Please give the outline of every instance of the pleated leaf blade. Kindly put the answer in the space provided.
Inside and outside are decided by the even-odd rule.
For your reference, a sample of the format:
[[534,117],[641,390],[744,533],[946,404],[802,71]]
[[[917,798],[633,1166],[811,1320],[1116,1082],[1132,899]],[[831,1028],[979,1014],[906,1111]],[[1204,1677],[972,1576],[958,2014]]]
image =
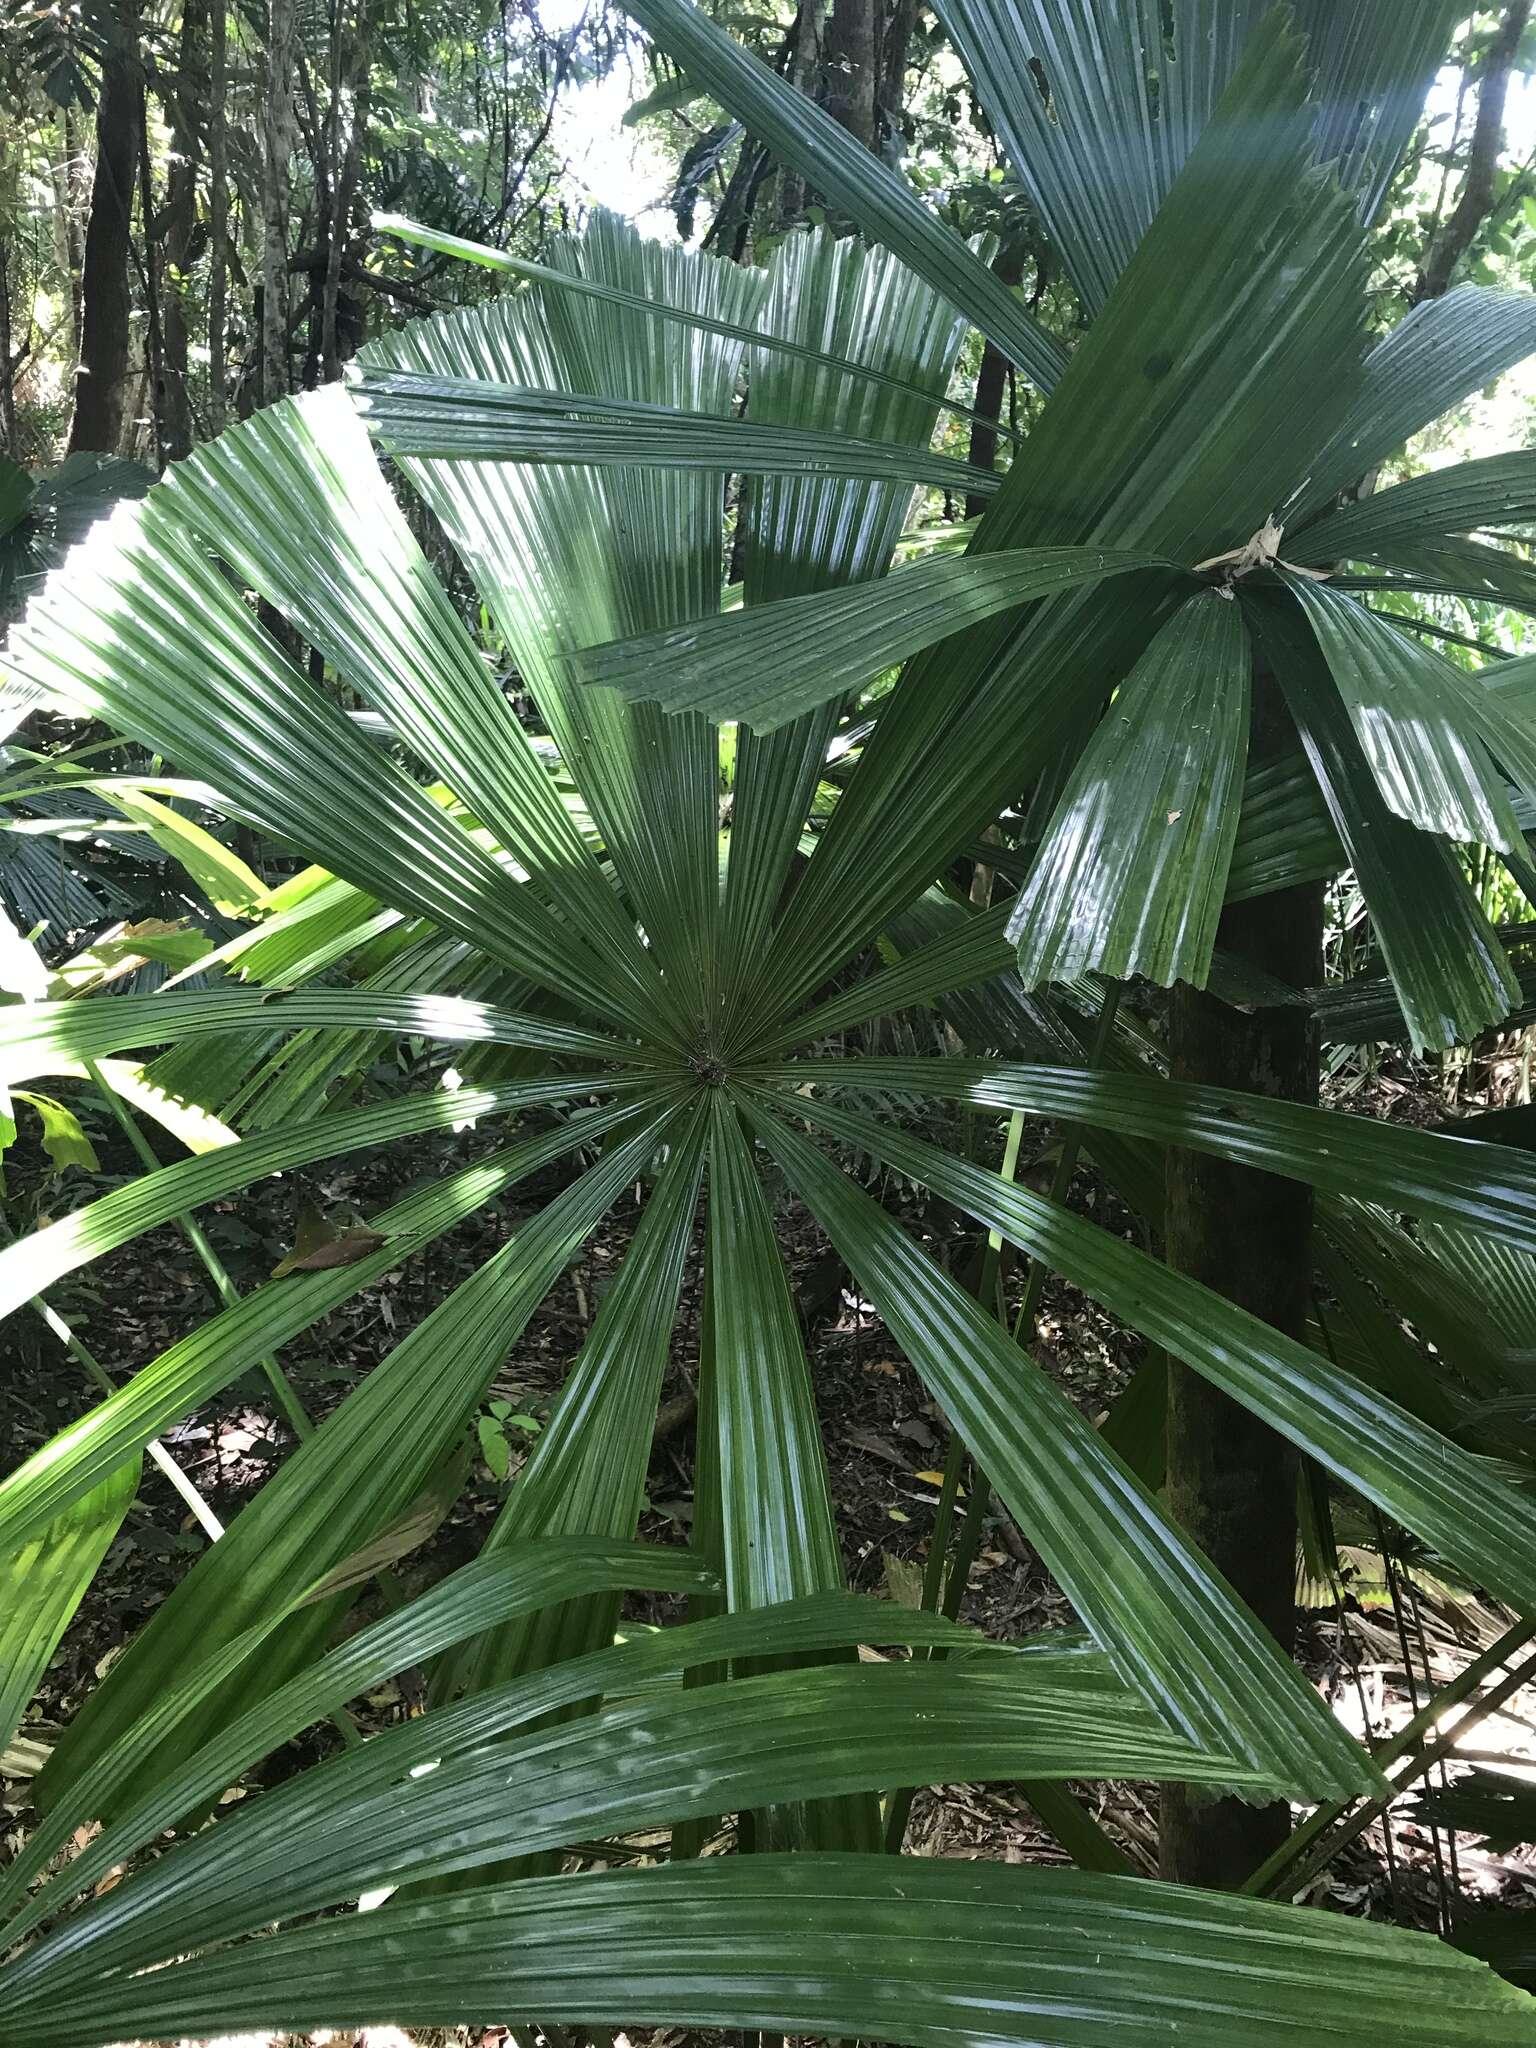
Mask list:
[[906,183],[861,146],[824,111],[739,46],[690,0],[636,0],[625,9],[686,72],[808,182],[811,188],[850,217],[872,239],[882,243],[966,315],[1043,390],[1051,389],[1064,367],[1061,347],[960,239],[929,212]]
[[1118,1073],[1058,1065],[960,1059],[893,1059],[874,1057],[853,1062],[798,1060],[774,1070],[780,1080],[856,1079],[859,1089],[921,1099],[934,1097],[1125,1133],[1305,1182],[1329,1193],[1354,1197],[1367,1188],[1373,1201],[1440,1228],[1474,1232],[1515,1256],[1536,1253],[1536,1161],[1517,1148],[1481,1140],[1474,1134],[1429,1131],[1221,1088],[1165,1080],[1153,1072]]
[[657,702],[670,711],[693,709],[717,722],[740,720],[759,733],[771,732],[797,716],[870,683],[879,672],[978,623],[1059,591],[1088,587],[1128,571],[1172,567],[1157,556],[1094,549],[1048,548],[977,556],[943,556],[901,570],[877,584],[845,586],[711,616],[669,631],[580,651],[569,664],[580,682],[615,687],[627,696]]
[[[315,1583],[404,1510],[459,1443],[494,1373],[553,1282],[622,1189],[652,1157],[671,1112],[634,1112],[635,1127],[416,1326],[293,1455],[165,1601],[79,1712],[37,1783],[41,1811],[67,1799],[83,1770],[153,1704],[168,1671],[187,1667],[254,1622],[266,1606]],[[253,1688],[272,1689],[327,1634],[335,1619],[334,1601],[305,1609],[262,1649],[259,1672],[248,1668],[166,1741],[147,1770],[167,1768],[185,1754],[194,1737],[247,1705]]]
[[[1375,1775],[1366,1759],[1322,1706],[1295,1668],[1125,1466],[1027,1354],[866,1195],[810,1142],[754,1096],[754,1122],[770,1151],[817,1219],[1014,1516],[1123,1677],[1169,1724],[1198,1746],[1238,1756],[1277,1786],[1360,1788]],[[817,1122],[892,1158],[909,1142],[867,1120],[814,1101],[808,1105]],[[946,1155],[921,1147],[922,1172],[937,1174]]]
[[1276,674],[1312,770],[1372,914],[1375,933],[1398,996],[1413,1045],[1420,1049],[1469,1040],[1506,1017],[1520,1000],[1519,980],[1448,844],[1395,815],[1382,795],[1318,646],[1288,598],[1282,605],[1244,599],[1250,624]]
[[855,1112],[819,1100],[806,1103],[806,1112],[818,1126],[919,1180],[1061,1274],[1231,1396],[1520,1611],[1536,1603],[1536,1504],[1465,1451],[1305,1347],[1217,1294],[1041,1196]]
[[1209,972],[1239,819],[1248,742],[1250,650],[1238,608],[1228,597],[1211,593],[1188,599],[1161,630],[1119,689],[1068,781],[1007,926],[1028,989],[1093,971],[1118,980],[1137,974],[1163,986],[1181,980],[1203,988]]
[[[182,1963],[124,1985],[72,1991],[47,2017],[24,2022],[16,2048],[100,2048],[133,2032],[180,2036],[216,2028],[301,2029],[375,2021],[416,2026],[478,2021],[490,2009],[536,2010],[564,2023],[760,2029],[845,2038],[863,2034],[916,2048],[943,2048],[978,2035],[1009,2048],[1164,2048],[1175,2038],[1187,2048],[1287,2048],[1295,2041],[1358,2043],[1365,2029],[1404,2048],[1516,2048],[1531,2038],[1533,2003],[1525,1993],[1430,1937],[1341,1916],[1139,1880],[941,1859],[751,1857],[525,1882],[420,1905],[391,1905],[275,1938],[255,1948]],[[656,1928],[686,1924],[689,1937],[658,1952]]]
[[43,1673],[120,1526],[141,1480],[141,1460],[133,1456],[54,1518],[36,1536],[0,1557],[0,1752],[7,1748],[20,1725]]
[[1393,812],[1424,830],[1452,839],[1508,851],[1525,845],[1503,779],[1478,731],[1475,685],[1416,638],[1373,616],[1346,593],[1300,578],[1289,578],[1289,587],[1315,634],[1382,798]]
[[[1086,1776],[1169,1778],[1263,1789],[1265,1778],[1228,1753],[1207,1754],[1169,1731],[1098,1657],[1047,1648],[929,1660],[838,1663],[731,1680],[724,1701],[718,1687],[669,1688],[585,1717],[437,1747],[434,1769],[419,1771],[411,1760],[431,1758],[432,1725],[393,1727],[358,1752],[312,1770],[174,1848],[153,1866],[80,1909],[0,1976],[0,2018],[9,2029],[82,1981],[170,1957],[350,1898],[379,1882],[417,1885],[603,1833],[619,1834],[724,1810],[747,1810],[795,1794],[831,1797],[877,1784]],[[596,1652],[582,1676],[665,1670],[664,1656],[694,1656],[705,1642],[784,1655],[796,1640],[773,1609],[692,1626],[693,1644],[654,1643],[645,1658]],[[524,1722],[543,1695],[547,1715],[570,1690],[571,1668],[519,1687]],[[494,1724],[505,1720],[512,1694],[488,1696]],[[822,1642],[853,1634],[845,1607],[841,1629],[822,1628]],[[891,1637],[939,1634],[895,1621]],[[860,1633],[881,1625],[861,1602]]]

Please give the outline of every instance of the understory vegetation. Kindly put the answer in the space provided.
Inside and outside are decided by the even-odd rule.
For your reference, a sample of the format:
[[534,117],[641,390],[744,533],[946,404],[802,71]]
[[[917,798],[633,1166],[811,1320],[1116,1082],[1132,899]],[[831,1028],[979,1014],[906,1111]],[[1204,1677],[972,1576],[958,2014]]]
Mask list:
[[[387,209],[368,258],[469,280],[453,309],[378,316],[354,354],[322,289],[309,376],[270,327],[253,401],[137,450],[128,425],[47,475],[0,469],[1,729],[0,1075],[12,1106],[0,1292],[13,1455],[0,1485],[0,2041],[45,2048],[361,2026],[498,2028],[557,2047],[652,2028],[934,2044],[1510,2043],[1536,2041],[1536,1922],[1495,1873],[1472,1900],[1457,1853],[1536,1837],[1521,1689],[1536,1682],[1536,1138],[1528,1030],[1536,1009],[1535,449],[1425,450],[1427,437],[1536,354],[1536,298],[1495,266],[1518,245],[1470,143],[1461,242],[1446,183],[1408,286],[1390,289],[1435,83],[1458,34],[1507,87],[1529,9],[1483,24],[1442,0],[941,2],[944,49],[1043,251],[1031,299],[1008,211],[928,202],[892,162],[890,73],[853,49],[849,106],[687,0],[626,0],[663,64],[649,116],[717,108],[718,148],[676,185],[740,231],[705,250],[590,207],[525,251]],[[1006,1842],[947,1825],[929,1788],[989,1788],[1030,1820]],[[333,245],[346,278],[355,162]]]

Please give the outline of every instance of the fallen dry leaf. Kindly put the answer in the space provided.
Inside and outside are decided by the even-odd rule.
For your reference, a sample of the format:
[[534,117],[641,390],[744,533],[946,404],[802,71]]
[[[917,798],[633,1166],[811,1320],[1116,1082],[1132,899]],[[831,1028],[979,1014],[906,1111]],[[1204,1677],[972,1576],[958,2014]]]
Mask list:
[[386,1237],[362,1225],[339,1227],[330,1223],[315,1208],[307,1206],[301,1213],[294,1249],[274,1267],[272,1277],[279,1278],[294,1272],[331,1270],[358,1262],[385,1244]]

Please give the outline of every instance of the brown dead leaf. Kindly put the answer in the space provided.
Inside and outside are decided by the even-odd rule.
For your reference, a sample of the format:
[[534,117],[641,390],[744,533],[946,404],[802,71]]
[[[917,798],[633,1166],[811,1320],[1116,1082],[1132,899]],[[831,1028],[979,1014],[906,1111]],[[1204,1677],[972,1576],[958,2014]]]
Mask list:
[[289,1272],[330,1270],[359,1262],[386,1243],[385,1235],[363,1227],[355,1227],[342,1232],[334,1239],[303,1256],[290,1255],[274,1271],[274,1277],[280,1277]]
[[898,1467],[904,1466],[905,1461],[890,1443],[873,1432],[859,1427],[849,1427],[844,1433],[847,1442]]
[[279,1278],[294,1272],[330,1270],[357,1263],[385,1244],[387,1240],[382,1234],[360,1225],[338,1226],[330,1222],[315,1208],[307,1205],[301,1213],[294,1249],[274,1267],[272,1277]]
[[884,1580],[888,1597],[896,1604],[913,1609],[921,1608],[924,1575],[922,1567],[911,1561],[889,1553],[883,1553],[882,1559]]

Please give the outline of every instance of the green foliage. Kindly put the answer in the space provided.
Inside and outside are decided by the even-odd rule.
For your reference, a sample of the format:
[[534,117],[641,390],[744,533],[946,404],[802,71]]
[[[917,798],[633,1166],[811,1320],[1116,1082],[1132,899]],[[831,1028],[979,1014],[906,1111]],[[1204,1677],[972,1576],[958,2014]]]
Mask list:
[[135,462],[88,453],[72,454],[52,472],[33,477],[0,451],[0,625],[9,619],[29,585],[59,561],[101,513],[120,497],[141,497],[153,480],[151,472]]
[[[310,1433],[153,1616],[70,1723],[35,1788],[40,1824],[0,1885],[5,2038],[84,2044],[219,2028],[478,2018],[504,1999],[544,2017],[1062,2044],[1356,2038],[1489,2044],[1530,2038],[1530,2001],[1427,1939],[1109,1876],[882,1860],[879,1795],[942,1779],[1154,1778],[1304,1800],[1376,1795],[1380,1773],[1145,1484],[1132,1428],[1094,1429],[1004,1326],[816,1140],[826,1135],[1049,1266],[1261,1418],[1358,1495],[1525,1612],[1536,1610],[1536,1509],[1518,1441],[1499,1463],[1447,1433],[1469,1398],[1506,1399],[1516,1362],[1443,1325],[1432,1357],[1294,1342],[1065,1205],[916,1135],[912,1101],[1049,1111],[1155,1226],[1164,1147],[1185,1145],[1314,1184],[1362,1314],[1420,1250],[1415,1325],[1443,1287],[1528,1307],[1536,1174],[1504,1148],[1169,1084],[1154,1039],[1110,985],[1193,980],[1239,1000],[1327,1007],[1215,949],[1221,903],[1351,864],[1379,935],[1391,1027],[1422,1047],[1466,1038],[1522,1001],[1521,984],[1454,847],[1522,854],[1530,730],[1523,697],[1432,655],[1309,568],[1334,545],[1379,551],[1411,589],[1424,551],[1497,589],[1519,558],[1473,540],[1511,474],[1452,470],[1335,513],[1336,494],[1534,340],[1522,309],[1474,336],[1475,292],[1367,347],[1367,214],[1406,139],[1442,7],[1390,39],[1371,0],[1309,46],[1280,6],[1210,46],[1203,0],[1169,13],[1185,96],[1148,94],[1145,50],[1116,53],[1147,175],[1115,176],[1091,67],[1061,77],[1061,126],[1029,173],[1093,321],[1071,358],[915,194],[684,0],[634,0],[675,60],[887,247],[797,234],[759,271],[657,246],[601,216],[520,291],[375,344],[354,381],[258,413],[99,526],[32,603],[11,654],[19,686],[133,737],[244,824],[317,863],[274,891],[140,788],[121,797],[229,911],[264,920],[198,963],[251,985],[31,1000],[0,1011],[0,1079],[16,1084],[125,1048],[169,1047],[153,1077],[230,1119],[239,1141],[143,1175],[0,1254],[6,1305],[256,1178],[462,1119],[521,1118],[495,1150],[361,1222],[316,1215],[273,1276],[151,1361],[0,1483],[0,1558],[71,1528],[27,1651],[67,1620],[128,1459],[171,1421],[513,1187],[565,1160],[565,1180]],[[786,1183],[811,1213],[1070,1599],[1085,1630],[988,1648],[923,1608],[846,1595],[810,1369],[774,1226]],[[1042,386],[1033,429],[965,543],[887,578],[914,484],[975,481],[930,446],[966,320]],[[641,1188],[641,1221],[542,1429],[496,1395],[496,1376],[539,1304],[623,1193]],[[361,1576],[437,1513],[473,1440],[505,1496],[480,1559],[339,1642]],[[636,1547],[654,1421],[690,1265],[703,1285],[694,1548]],[[430,1708],[193,1828],[219,1794],[290,1737],[416,1661],[431,1662]],[[370,436],[458,553],[531,712],[503,690],[384,480]],[[831,1035],[931,1003],[978,1058],[858,1059]],[[672,1829],[674,1864],[599,1877],[526,1875],[530,1859],[643,1829]],[[1303,750],[1246,772],[1250,640],[1280,679]],[[1039,118],[996,64],[997,20],[957,5],[954,20],[1005,139]],[[368,1099],[367,1067],[400,1041],[466,1048],[457,1082]],[[757,1811],[764,1839],[824,1853],[688,1860],[702,1823]],[[613,1640],[627,1586],[689,1592],[694,1619]],[[724,615],[724,471],[742,473],[743,609]],[[1017,892],[974,913],[948,887],[981,848]],[[1042,2],[1031,18],[1071,31],[1059,61],[1085,59],[1094,10]],[[1329,95],[1346,84],[1370,117],[1341,135]],[[378,1914],[333,1913],[376,1885],[403,1888]],[[48,1876],[60,1845],[95,1820],[102,1835]],[[858,1662],[859,1645],[950,1652]]]

